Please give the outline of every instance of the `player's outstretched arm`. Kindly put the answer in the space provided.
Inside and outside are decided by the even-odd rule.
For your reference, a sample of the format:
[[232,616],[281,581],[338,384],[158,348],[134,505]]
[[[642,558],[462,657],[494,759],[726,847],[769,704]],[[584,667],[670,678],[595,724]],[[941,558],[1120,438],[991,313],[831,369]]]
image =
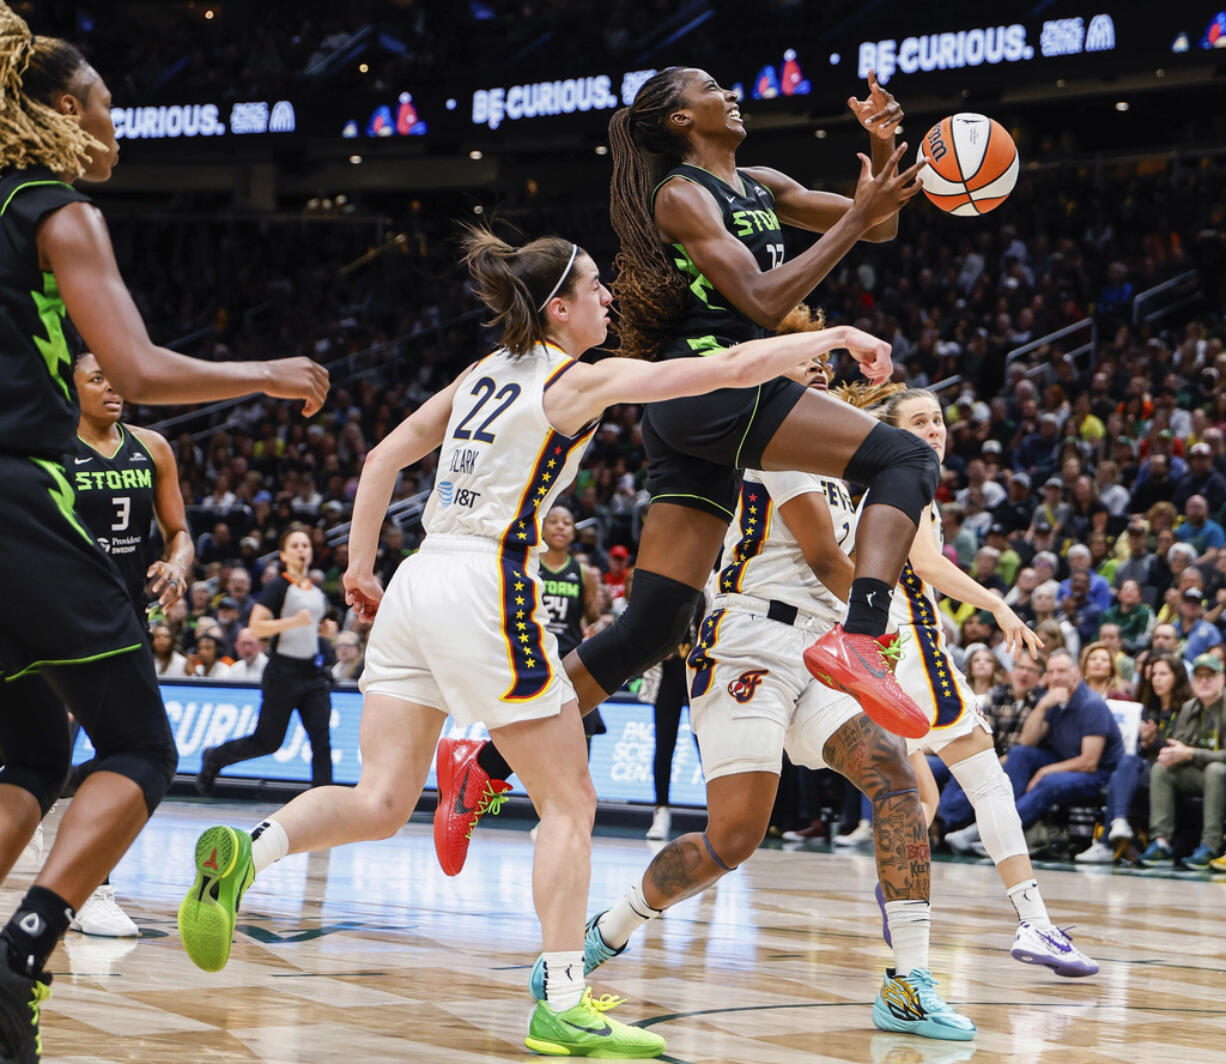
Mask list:
[[115,389],[130,401],[153,404],[191,403],[236,397],[260,391],[277,398],[304,400],[304,415],[310,417],[321,408],[328,391],[328,371],[309,358],[298,357],[266,362],[234,362],[212,363],[184,356],[154,345],[122,279],[101,212],[89,204],[72,203],[49,215],[37,230],[40,260],[54,275],[70,318]]
[[702,394],[724,387],[743,388],[761,384],[787,372],[799,364],[834,349],[847,348],[861,365],[887,377],[892,370],[889,344],[850,326],[838,326],[822,330],[758,339],[702,357],[690,357],[652,363],[634,359],[610,358],[594,365],[580,364],[558,379],[545,398],[545,413],[558,430],[571,435],[609,406],[619,403],[644,403]]
[[992,613],[1006,638],[1006,646],[1011,653],[1024,647],[1037,654],[1041,648],[1040,640],[1001,598],[964,573],[940,551],[930,529],[922,519],[908,558],[917,575],[943,594]]

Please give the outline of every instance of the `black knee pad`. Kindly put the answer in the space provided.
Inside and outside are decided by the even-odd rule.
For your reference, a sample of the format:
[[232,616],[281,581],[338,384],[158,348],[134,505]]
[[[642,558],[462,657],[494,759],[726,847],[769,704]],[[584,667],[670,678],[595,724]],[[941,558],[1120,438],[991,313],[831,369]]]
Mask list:
[[847,479],[866,486],[871,492],[870,503],[892,506],[902,511],[918,526],[921,515],[934,498],[940,482],[940,461],[933,449],[912,433],[881,423],[873,428],[852,457],[844,473]]
[[670,578],[649,571],[635,570],[631,594],[625,610],[614,624],[579,645],[577,652],[583,665],[605,692],[616,692],[627,680],[639,675],[668,656],[684,639],[696,613],[704,608],[705,600],[702,592]]
[[71,764],[67,760],[62,763],[58,762],[54,765],[20,764],[6,763],[0,770],[0,784],[12,785],[28,791],[35,798],[39,805],[41,816],[46,816],[54,803],[60,796],[64,779]]
[[121,775],[133,781],[141,789],[149,814],[154,812],[173,781],[178,762],[178,755],[172,739],[166,743],[161,743],[146,749],[113,753],[106,757],[97,759],[93,765],[93,772],[108,771]]

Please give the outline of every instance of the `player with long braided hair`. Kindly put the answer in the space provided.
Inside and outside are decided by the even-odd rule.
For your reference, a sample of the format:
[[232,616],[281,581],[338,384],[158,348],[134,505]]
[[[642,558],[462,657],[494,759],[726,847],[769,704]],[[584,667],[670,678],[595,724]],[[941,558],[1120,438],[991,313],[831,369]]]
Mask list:
[[70,340],[63,319],[69,317],[107,377],[126,398],[143,403],[187,403],[257,392],[305,400],[308,415],[321,408],[327,389],[327,371],[307,358],[257,363],[208,363],[153,346],[122,279],[101,214],[72,183],[108,179],[118,154],[107,86],[75,47],[56,38],[36,37],[8,5],[0,2],[0,477],[6,488],[5,518],[0,524],[0,581],[19,608],[0,613],[0,684],[5,712],[0,715],[0,877],[6,875],[61,789],[71,763],[67,707],[89,735],[96,753],[95,766],[67,810],[45,865],[0,933],[0,1059],[30,1064],[41,1059],[40,1004],[49,994],[47,960],[74,915],[132,843],[173,779],[177,756],[147,642],[119,572],[82,523],[74,508],[74,489],[61,463],[74,446],[79,414]]
[[[615,113],[609,126],[612,157],[611,218],[621,244],[614,292],[619,304],[622,352],[647,361],[697,357],[779,330],[800,303],[859,240],[889,240],[897,231],[897,212],[917,193],[919,164],[900,173],[897,167],[906,146],[893,144],[902,108],[870,77],[868,99],[848,102],[872,138],[872,160],[863,154],[854,199],[808,189],[770,168],[737,168],[736,153],[746,133],[736,96],[702,70],[672,66],[648,78],[630,106]],[[894,680],[885,635],[890,598],[920,515],[936,493],[940,468],[932,452],[912,436],[782,377],[755,389],[731,389],[647,406],[642,425],[652,503],[639,544],[633,592],[617,623],[580,645],[565,661],[582,709],[588,710],[672,651],[702,603],[702,590],[736,507],[743,469],[795,470],[848,479],[873,487],[873,503],[861,524],[847,616],[805,652],[806,663],[823,682],[854,695],[871,717],[891,731],[918,736],[927,730],[927,719]],[[439,793],[451,870],[482,809],[482,788],[509,771],[488,743],[474,756],[481,771],[450,771],[446,778],[465,779],[469,794]],[[781,223],[824,234],[807,251],[786,262]],[[893,368],[888,359],[859,363],[870,380],[888,380]],[[439,759],[451,763],[456,753],[445,742]]]

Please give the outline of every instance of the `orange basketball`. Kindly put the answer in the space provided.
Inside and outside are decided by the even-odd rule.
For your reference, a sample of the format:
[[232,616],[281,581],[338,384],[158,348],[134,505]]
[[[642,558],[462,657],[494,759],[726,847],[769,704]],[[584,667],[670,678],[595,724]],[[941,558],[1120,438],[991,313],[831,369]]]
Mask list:
[[995,120],[973,113],[959,113],[946,118],[933,126],[923,139],[918,155],[930,164],[921,171],[919,179],[928,198],[943,211],[960,216],[973,216],[989,212],[1004,202],[1015,186],[1019,170],[1019,157],[1014,141],[1006,130]]

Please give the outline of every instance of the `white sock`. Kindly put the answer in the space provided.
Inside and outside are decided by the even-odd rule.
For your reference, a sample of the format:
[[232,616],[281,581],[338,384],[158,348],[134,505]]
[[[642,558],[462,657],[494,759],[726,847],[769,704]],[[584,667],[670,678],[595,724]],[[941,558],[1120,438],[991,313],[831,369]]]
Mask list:
[[1030,879],[1017,884],[1007,890],[1007,894],[1018,915],[1019,921],[1028,922],[1039,930],[1048,930],[1052,925],[1036,879]]
[[895,976],[906,976],[916,969],[928,969],[931,915],[929,901],[921,899],[887,901],[884,906],[895,958]]
[[624,897],[598,919],[597,928],[606,945],[614,949],[623,948],[633,932],[643,925],[661,914],[661,910],[655,909],[646,902],[640,883],[636,883]]
[[545,1001],[557,1012],[564,1012],[579,1004],[585,988],[584,971],[584,951],[545,952],[541,954],[544,963],[545,977]]
[[289,854],[289,839],[284,829],[276,820],[266,819],[256,826],[251,832],[252,840],[252,858],[255,872],[258,874],[271,865]]

